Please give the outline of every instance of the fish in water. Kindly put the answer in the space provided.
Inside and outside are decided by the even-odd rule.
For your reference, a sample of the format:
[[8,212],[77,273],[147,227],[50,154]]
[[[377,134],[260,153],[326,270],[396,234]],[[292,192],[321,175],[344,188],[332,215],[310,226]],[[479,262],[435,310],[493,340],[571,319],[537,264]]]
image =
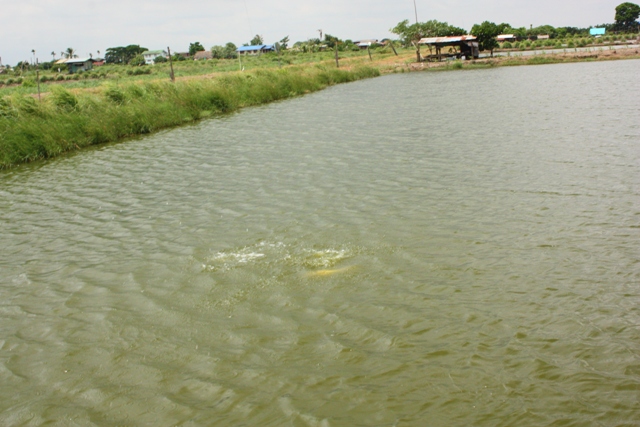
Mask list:
[[348,271],[352,270],[356,267],[354,266],[349,266],[340,268],[332,269],[325,269],[308,272],[306,275],[308,277],[321,277],[332,276],[332,275],[344,273]]

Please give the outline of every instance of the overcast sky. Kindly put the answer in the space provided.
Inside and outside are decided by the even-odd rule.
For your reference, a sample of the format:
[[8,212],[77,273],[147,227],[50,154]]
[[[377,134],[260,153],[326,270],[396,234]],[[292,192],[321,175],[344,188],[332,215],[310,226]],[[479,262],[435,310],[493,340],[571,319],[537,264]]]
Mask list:
[[[231,42],[239,46],[250,41],[255,34],[263,35],[265,43],[273,43],[288,35],[292,43],[320,36],[318,30],[345,39],[378,39],[394,37],[388,30],[404,19],[415,21],[414,0],[326,0],[320,1],[246,0],[14,0],[3,2],[0,21],[0,56],[3,64],[13,65],[22,60],[31,60],[33,48],[40,62],[51,60],[53,50],[58,58],[61,52],[71,47],[82,57],[90,54],[103,56],[106,48],[136,44],[153,50],[171,47],[172,51],[187,51],[190,42],[198,41],[206,48]],[[475,24],[487,20],[497,23],[506,22],[515,27],[543,25],[585,27],[614,21],[615,7],[625,0],[415,0],[419,22],[435,19],[469,30]]]

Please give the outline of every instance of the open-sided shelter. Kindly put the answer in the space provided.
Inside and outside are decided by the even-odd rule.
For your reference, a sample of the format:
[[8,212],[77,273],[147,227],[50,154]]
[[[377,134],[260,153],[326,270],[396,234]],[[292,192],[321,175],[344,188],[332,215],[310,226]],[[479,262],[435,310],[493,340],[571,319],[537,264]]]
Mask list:
[[424,59],[428,61],[440,61],[444,59],[453,58],[459,59],[465,57],[466,60],[472,58],[477,59],[479,56],[479,44],[476,37],[471,35],[463,36],[436,37],[422,38],[419,43],[428,46],[431,52],[435,47],[435,54],[427,55]]

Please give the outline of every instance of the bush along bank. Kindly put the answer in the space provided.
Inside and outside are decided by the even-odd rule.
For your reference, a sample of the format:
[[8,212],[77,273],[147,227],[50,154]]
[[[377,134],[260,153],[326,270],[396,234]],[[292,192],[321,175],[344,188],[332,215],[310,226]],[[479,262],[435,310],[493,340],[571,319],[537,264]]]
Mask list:
[[94,91],[70,91],[61,86],[55,87],[40,101],[33,96],[13,95],[0,98],[0,169],[36,160],[51,158],[65,152],[96,144],[114,141],[131,136],[143,134],[197,120],[235,111],[243,107],[262,104],[319,90],[331,85],[379,76],[379,70],[369,67],[363,67],[348,71],[320,65],[311,67],[293,67],[275,70],[257,70],[252,72],[224,74],[214,78],[185,80],[173,83],[157,81],[104,86]]

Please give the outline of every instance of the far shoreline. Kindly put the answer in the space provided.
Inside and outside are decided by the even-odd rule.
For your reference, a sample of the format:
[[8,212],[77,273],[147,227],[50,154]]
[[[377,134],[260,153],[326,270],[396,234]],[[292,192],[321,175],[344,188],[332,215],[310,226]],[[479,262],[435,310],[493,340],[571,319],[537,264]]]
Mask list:
[[[255,106],[306,94],[334,84],[395,73],[493,68],[495,67],[640,59],[640,47],[625,47],[621,49],[582,51],[564,49],[558,52],[523,55],[517,53],[477,59],[436,62],[413,62],[416,52],[369,61],[342,59],[339,69],[328,61],[300,66],[288,66],[281,69],[256,69],[246,72],[229,72],[180,77],[172,84],[165,79],[142,82],[127,81],[95,88],[68,89],[56,84],[51,93],[41,94],[41,101],[32,94],[0,97],[0,170],[13,168],[22,164],[54,158],[61,154],[108,142],[114,142],[214,117],[250,106]],[[258,91],[263,95],[252,99],[247,98],[247,91]],[[175,96],[176,87],[180,93]]]

